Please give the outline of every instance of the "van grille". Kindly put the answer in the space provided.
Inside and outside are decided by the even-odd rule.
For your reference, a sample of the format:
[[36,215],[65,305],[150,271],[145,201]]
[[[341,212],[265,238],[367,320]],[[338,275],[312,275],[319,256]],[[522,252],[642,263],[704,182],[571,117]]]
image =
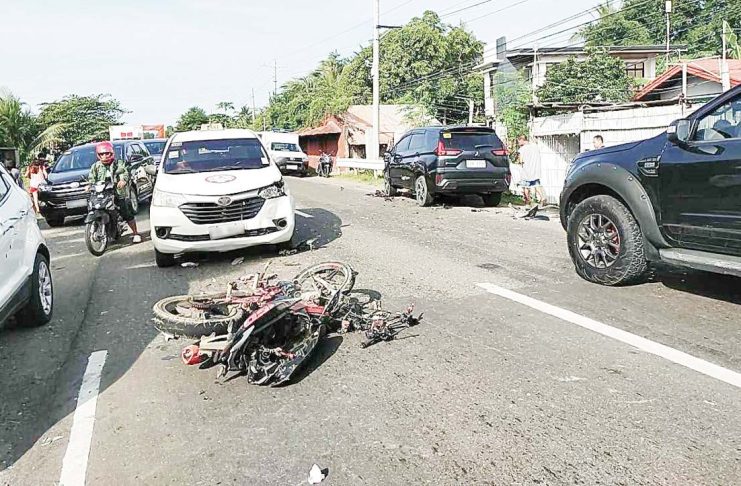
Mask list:
[[246,220],[253,218],[259,213],[265,201],[262,197],[251,198],[233,202],[227,206],[221,206],[215,203],[187,203],[180,206],[180,209],[190,221],[196,224],[214,224]]

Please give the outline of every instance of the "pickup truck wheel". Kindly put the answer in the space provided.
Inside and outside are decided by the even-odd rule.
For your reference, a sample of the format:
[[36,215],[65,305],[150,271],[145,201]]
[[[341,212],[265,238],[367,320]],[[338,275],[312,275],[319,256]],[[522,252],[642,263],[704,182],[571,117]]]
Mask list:
[[16,318],[17,325],[23,327],[32,327],[44,325],[50,321],[53,313],[53,282],[48,260],[43,254],[37,253],[34,263],[33,273],[31,279],[31,296],[29,302],[17,313]]
[[611,196],[601,195],[586,199],[577,205],[569,217],[567,228],[569,251],[577,273],[587,281],[609,286],[624,285],[641,281],[647,273],[648,265],[643,244],[643,235],[638,223],[628,209],[619,201]]
[[424,207],[430,206],[433,202],[434,198],[430,195],[426,179],[424,175],[420,175],[415,182],[415,195],[416,201],[419,206]]
[[384,176],[384,191],[386,195],[390,197],[394,197],[398,195],[398,190],[392,185],[391,184],[390,178],[388,176]]

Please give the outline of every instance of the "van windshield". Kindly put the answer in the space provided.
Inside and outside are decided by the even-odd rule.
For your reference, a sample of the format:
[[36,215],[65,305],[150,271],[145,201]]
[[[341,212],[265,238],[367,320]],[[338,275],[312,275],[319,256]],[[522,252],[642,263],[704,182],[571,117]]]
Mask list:
[[297,144],[292,143],[276,142],[271,143],[271,150],[274,151],[299,152],[301,151]]
[[445,132],[441,133],[441,138],[447,148],[458,149],[465,151],[472,151],[481,148],[493,148],[498,149],[503,147],[502,143],[495,133],[491,132],[480,132],[466,131],[454,132]]
[[93,146],[79,149],[66,152],[57,160],[53,167],[52,172],[56,173],[90,169],[97,159],[95,153],[95,147]]
[[223,171],[230,170],[258,169],[269,166],[269,159],[257,138],[250,139],[233,139],[186,141],[182,142],[172,141],[165,157],[165,173],[174,174]]

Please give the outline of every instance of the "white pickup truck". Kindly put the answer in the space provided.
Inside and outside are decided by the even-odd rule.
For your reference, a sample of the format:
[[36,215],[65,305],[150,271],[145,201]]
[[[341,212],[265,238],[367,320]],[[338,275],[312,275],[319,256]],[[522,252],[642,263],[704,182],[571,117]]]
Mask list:
[[270,132],[260,132],[258,135],[273,161],[283,174],[297,174],[302,177],[307,174],[309,166],[309,161],[308,157],[302,150],[299,145],[299,137],[297,133]]

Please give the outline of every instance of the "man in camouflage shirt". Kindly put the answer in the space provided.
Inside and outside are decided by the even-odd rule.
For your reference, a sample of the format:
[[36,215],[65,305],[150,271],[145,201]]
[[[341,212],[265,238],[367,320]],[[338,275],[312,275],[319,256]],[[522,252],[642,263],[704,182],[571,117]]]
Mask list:
[[133,234],[133,243],[140,243],[142,240],[138,232],[133,210],[129,196],[128,186],[129,182],[129,172],[123,161],[115,159],[115,155],[113,146],[109,141],[101,142],[96,145],[96,154],[98,161],[92,166],[87,180],[92,184],[99,182],[111,181],[115,186],[115,202],[122,217],[129,226]]

